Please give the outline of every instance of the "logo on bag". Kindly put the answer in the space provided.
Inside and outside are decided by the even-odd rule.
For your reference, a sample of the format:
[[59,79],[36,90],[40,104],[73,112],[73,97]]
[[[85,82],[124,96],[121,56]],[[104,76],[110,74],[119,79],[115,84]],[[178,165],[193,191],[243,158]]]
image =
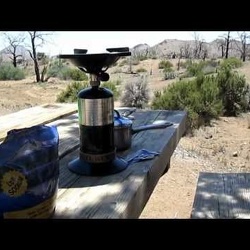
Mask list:
[[20,172],[15,170],[12,170],[5,173],[0,181],[1,187],[4,193],[9,196],[13,197],[17,197],[22,195],[26,192],[28,184],[27,185],[27,181],[24,175]]

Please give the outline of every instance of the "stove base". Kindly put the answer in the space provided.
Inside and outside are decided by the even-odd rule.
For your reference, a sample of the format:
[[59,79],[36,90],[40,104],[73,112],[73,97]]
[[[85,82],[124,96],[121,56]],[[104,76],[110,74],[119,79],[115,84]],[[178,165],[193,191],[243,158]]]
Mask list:
[[74,161],[69,162],[68,166],[69,170],[79,175],[92,176],[102,176],[115,174],[120,172],[124,170],[128,167],[128,162],[127,162],[123,159],[116,157],[113,161],[106,163],[95,164],[91,164],[87,162],[82,160],[79,157],[73,160]]

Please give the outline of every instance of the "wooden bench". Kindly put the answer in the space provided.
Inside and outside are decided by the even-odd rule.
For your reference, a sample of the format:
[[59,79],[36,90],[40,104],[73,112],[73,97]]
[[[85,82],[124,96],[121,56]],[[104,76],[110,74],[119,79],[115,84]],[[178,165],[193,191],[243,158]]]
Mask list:
[[196,192],[194,200],[193,207],[191,214],[191,218],[196,219],[194,218],[207,219],[211,218],[220,219],[237,219],[250,218],[250,173],[215,173],[201,172],[199,175]]

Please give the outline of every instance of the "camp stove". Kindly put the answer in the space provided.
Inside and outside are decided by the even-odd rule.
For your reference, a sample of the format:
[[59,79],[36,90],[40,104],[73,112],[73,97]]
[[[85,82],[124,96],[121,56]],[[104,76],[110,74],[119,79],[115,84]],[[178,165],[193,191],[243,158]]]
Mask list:
[[113,174],[117,173],[125,169],[128,165],[126,161],[116,156],[116,149],[114,145],[114,104],[113,93],[109,89],[101,87],[100,86],[101,81],[109,81],[109,74],[105,71],[121,57],[130,56],[129,48],[125,47],[120,48],[113,48],[105,49],[109,52],[96,54],[87,54],[87,49],[74,49],[74,54],[63,54],[59,55],[59,58],[68,59],[81,70],[89,74],[90,87],[81,90],[78,94],[78,109],[80,137],[80,144],[79,157],[70,162],[68,166],[71,171],[80,175],[95,176],[99,176]]

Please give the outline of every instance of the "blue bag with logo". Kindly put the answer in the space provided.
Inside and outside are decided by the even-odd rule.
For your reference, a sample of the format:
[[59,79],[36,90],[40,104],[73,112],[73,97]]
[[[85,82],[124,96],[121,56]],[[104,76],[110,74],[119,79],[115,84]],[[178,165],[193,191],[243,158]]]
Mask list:
[[8,132],[7,136],[0,146],[0,218],[48,218],[52,216],[55,209],[56,196],[58,188],[59,168],[58,146],[59,142],[59,135],[55,126],[38,125],[29,128],[15,129]]

